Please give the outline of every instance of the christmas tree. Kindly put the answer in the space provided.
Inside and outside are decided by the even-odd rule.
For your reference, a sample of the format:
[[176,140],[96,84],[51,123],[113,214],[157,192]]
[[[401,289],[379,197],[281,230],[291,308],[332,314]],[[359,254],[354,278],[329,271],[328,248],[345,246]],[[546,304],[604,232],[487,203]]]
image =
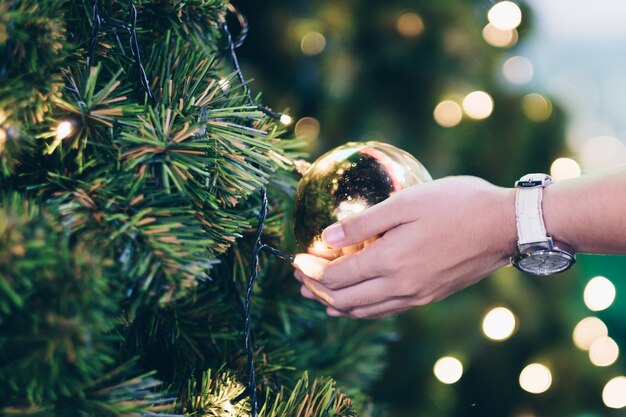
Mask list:
[[368,409],[368,390],[382,371],[385,346],[390,335],[388,324],[328,319],[320,307],[301,298],[289,264],[271,256],[273,246],[291,250],[292,199],[297,178],[293,171],[293,160],[301,156],[301,143],[284,135],[288,117],[263,106],[239,67],[236,52],[246,35],[246,18],[224,0],[144,0],[114,1],[17,0],[0,2],[0,382],[0,415],[59,416],[202,415],[349,416]]

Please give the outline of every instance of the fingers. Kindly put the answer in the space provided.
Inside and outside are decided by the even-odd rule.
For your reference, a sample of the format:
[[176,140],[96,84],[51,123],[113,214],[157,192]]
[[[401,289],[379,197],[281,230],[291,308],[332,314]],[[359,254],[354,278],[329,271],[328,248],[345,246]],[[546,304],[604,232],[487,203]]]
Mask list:
[[305,275],[312,278],[316,279],[320,279],[323,274],[326,267],[330,262],[326,259],[314,256],[314,255],[300,253],[295,256],[293,264],[299,270]]
[[352,215],[341,221],[330,226],[323,231],[322,236],[323,241],[331,247],[340,248],[362,242],[370,238],[378,235],[388,230],[411,220],[411,206],[403,196],[402,190],[386,200],[363,211]]
[[370,306],[393,299],[402,299],[404,305],[408,308],[416,305],[412,295],[408,294],[402,285],[390,285],[389,279],[380,277],[371,279],[352,286],[337,290],[333,290],[329,289],[313,279],[303,276],[303,283],[309,291],[326,304],[331,307],[342,312],[348,312],[355,308]]
[[373,242],[360,251],[351,255],[338,258],[332,261],[326,265],[322,274],[317,280],[322,284],[328,288],[336,290],[350,286],[366,280],[382,276],[391,267],[387,264],[389,260],[384,258],[383,254],[388,250],[387,243],[382,238]]
[[329,316],[336,317],[349,317],[355,319],[371,319],[386,318],[406,310],[412,307],[403,299],[392,299],[373,305],[355,308],[345,312],[342,312],[331,307],[327,307],[326,311]]

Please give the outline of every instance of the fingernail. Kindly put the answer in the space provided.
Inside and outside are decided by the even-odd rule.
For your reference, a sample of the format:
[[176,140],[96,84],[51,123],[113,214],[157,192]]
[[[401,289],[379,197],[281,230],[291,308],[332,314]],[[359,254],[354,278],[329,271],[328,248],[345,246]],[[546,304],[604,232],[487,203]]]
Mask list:
[[327,311],[327,315],[328,315],[332,317],[339,317],[343,315],[341,312],[333,308],[329,307],[328,307],[326,311]]
[[345,234],[341,223],[335,223],[325,229],[322,233],[322,238],[324,242],[332,245],[337,244],[343,241],[345,237]]

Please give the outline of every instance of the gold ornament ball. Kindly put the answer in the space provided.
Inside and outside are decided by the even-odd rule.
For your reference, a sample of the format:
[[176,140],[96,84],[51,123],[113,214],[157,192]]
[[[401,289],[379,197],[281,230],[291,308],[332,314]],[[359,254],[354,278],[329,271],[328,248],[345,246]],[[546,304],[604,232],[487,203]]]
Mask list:
[[363,244],[330,253],[321,240],[321,232],[330,225],[380,202],[386,199],[392,194],[405,188],[433,180],[422,164],[409,153],[389,144],[375,141],[366,142],[350,142],[325,153],[310,166],[298,183],[295,202],[295,234],[300,251],[316,253],[324,253],[331,258],[359,250]]

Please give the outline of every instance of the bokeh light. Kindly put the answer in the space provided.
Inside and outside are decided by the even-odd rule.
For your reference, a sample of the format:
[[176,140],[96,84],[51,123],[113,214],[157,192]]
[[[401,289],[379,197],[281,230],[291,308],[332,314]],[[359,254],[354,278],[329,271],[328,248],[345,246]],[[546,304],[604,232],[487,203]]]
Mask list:
[[608,407],[617,409],[626,407],[626,377],[622,376],[618,376],[608,381],[604,388],[602,393],[602,397],[604,404]]
[[449,356],[440,358],[434,365],[433,372],[437,379],[443,383],[447,384],[451,384],[455,383],[461,379],[463,372],[463,367],[461,362],[457,358]]
[[548,390],[552,383],[552,377],[550,369],[541,363],[532,363],[525,367],[520,374],[519,381],[521,388],[528,392],[535,394],[539,394]]
[[581,174],[581,169],[578,163],[574,160],[570,158],[557,158],[551,165],[550,174],[554,181],[559,181],[579,177]]
[[573,331],[573,342],[580,350],[589,350],[594,341],[600,338],[608,336],[608,329],[602,320],[596,317],[587,317],[578,322]]
[[483,91],[475,91],[468,94],[463,100],[462,106],[466,114],[471,118],[481,120],[479,119],[484,119],[490,116],[493,110],[494,104],[493,100],[489,94]]
[[463,113],[462,109],[460,105],[454,101],[450,100],[442,100],[435,108],[433,114],[435,120],[440,126],[445,127],[453,127],[457,125],[462,121]]
[[400,35],[407,37],[415,37],[420,35],[424,30],[424,23],[422,19],[418,14],[412,12],[408,12],[401,15],[398,19],[396,24],[396,28]]
[[526,84],[532,80],[534,69],[530,60],[522,56],[515,56],[508,59],[503,63],[502,70],[504,78],[509,82],[513,84],[520,85]]
[[505,48],[513,46],[517,43],[519,37],[518,33],[516,29],[503,30],[497,28],[490,23],[489,23],[483,28],[482,35],[486,43],[495,47]]
[[295,127],[294,132],[297,138],[307,140],[315,140],[319,136],[320,130],[320,124],[318,120],[312,117],[303,117],[296,123]]
[[583,296],[585,304],[591,311],[599,311],[604,310],[611,306],[616,296],[616,291],[615,287],[611,281],[605,277],[601,276],[597,276],[590,280],[585,287]]
[[536,93],[532,93],[525,95],[522,99],[522,109],[526,117],[531,120],[537,122],[542,122],[548,119],[552,113],[552,103],[545,97]]
[[589,350],[589,359],[595,366],[602,367],[610,366],[612,364],[619,358],[619,348],[616,342],[611,337],[606,336],[597,339],[593,342]]
[[580,151],[579,160],[582,166],[585,171],[592,171],[601,170],[620,165],[626,163],[626,147],[622,141],[612,136],[598,136],[589,139],[584,142]]
[[490,23],[500,30],[509,30],[517,28],[520,24],[522,20],[522,12],[518,5],[510,1],[502,1],[495,4],[489,11],[487,16]]
[[68,137],[72,134],[73,128],[73,126],[71,122],[67,121],[63,121],[57,126],[56,131],[56,138],[60,140],[60,139],[64,139]]
[[326,39],[321,33],[313,31],[307,33],[302,37],[300,45],[301,46],[301,50],[304,54],[312,56],[321,53],[325,49],[326,45]]
[[515,330],[517,322],[514,314],[506,307],[496,307],[489,311],[483,319],[482,326],[483,332],[487,338],[496,341],[503,341],[511,337]]

